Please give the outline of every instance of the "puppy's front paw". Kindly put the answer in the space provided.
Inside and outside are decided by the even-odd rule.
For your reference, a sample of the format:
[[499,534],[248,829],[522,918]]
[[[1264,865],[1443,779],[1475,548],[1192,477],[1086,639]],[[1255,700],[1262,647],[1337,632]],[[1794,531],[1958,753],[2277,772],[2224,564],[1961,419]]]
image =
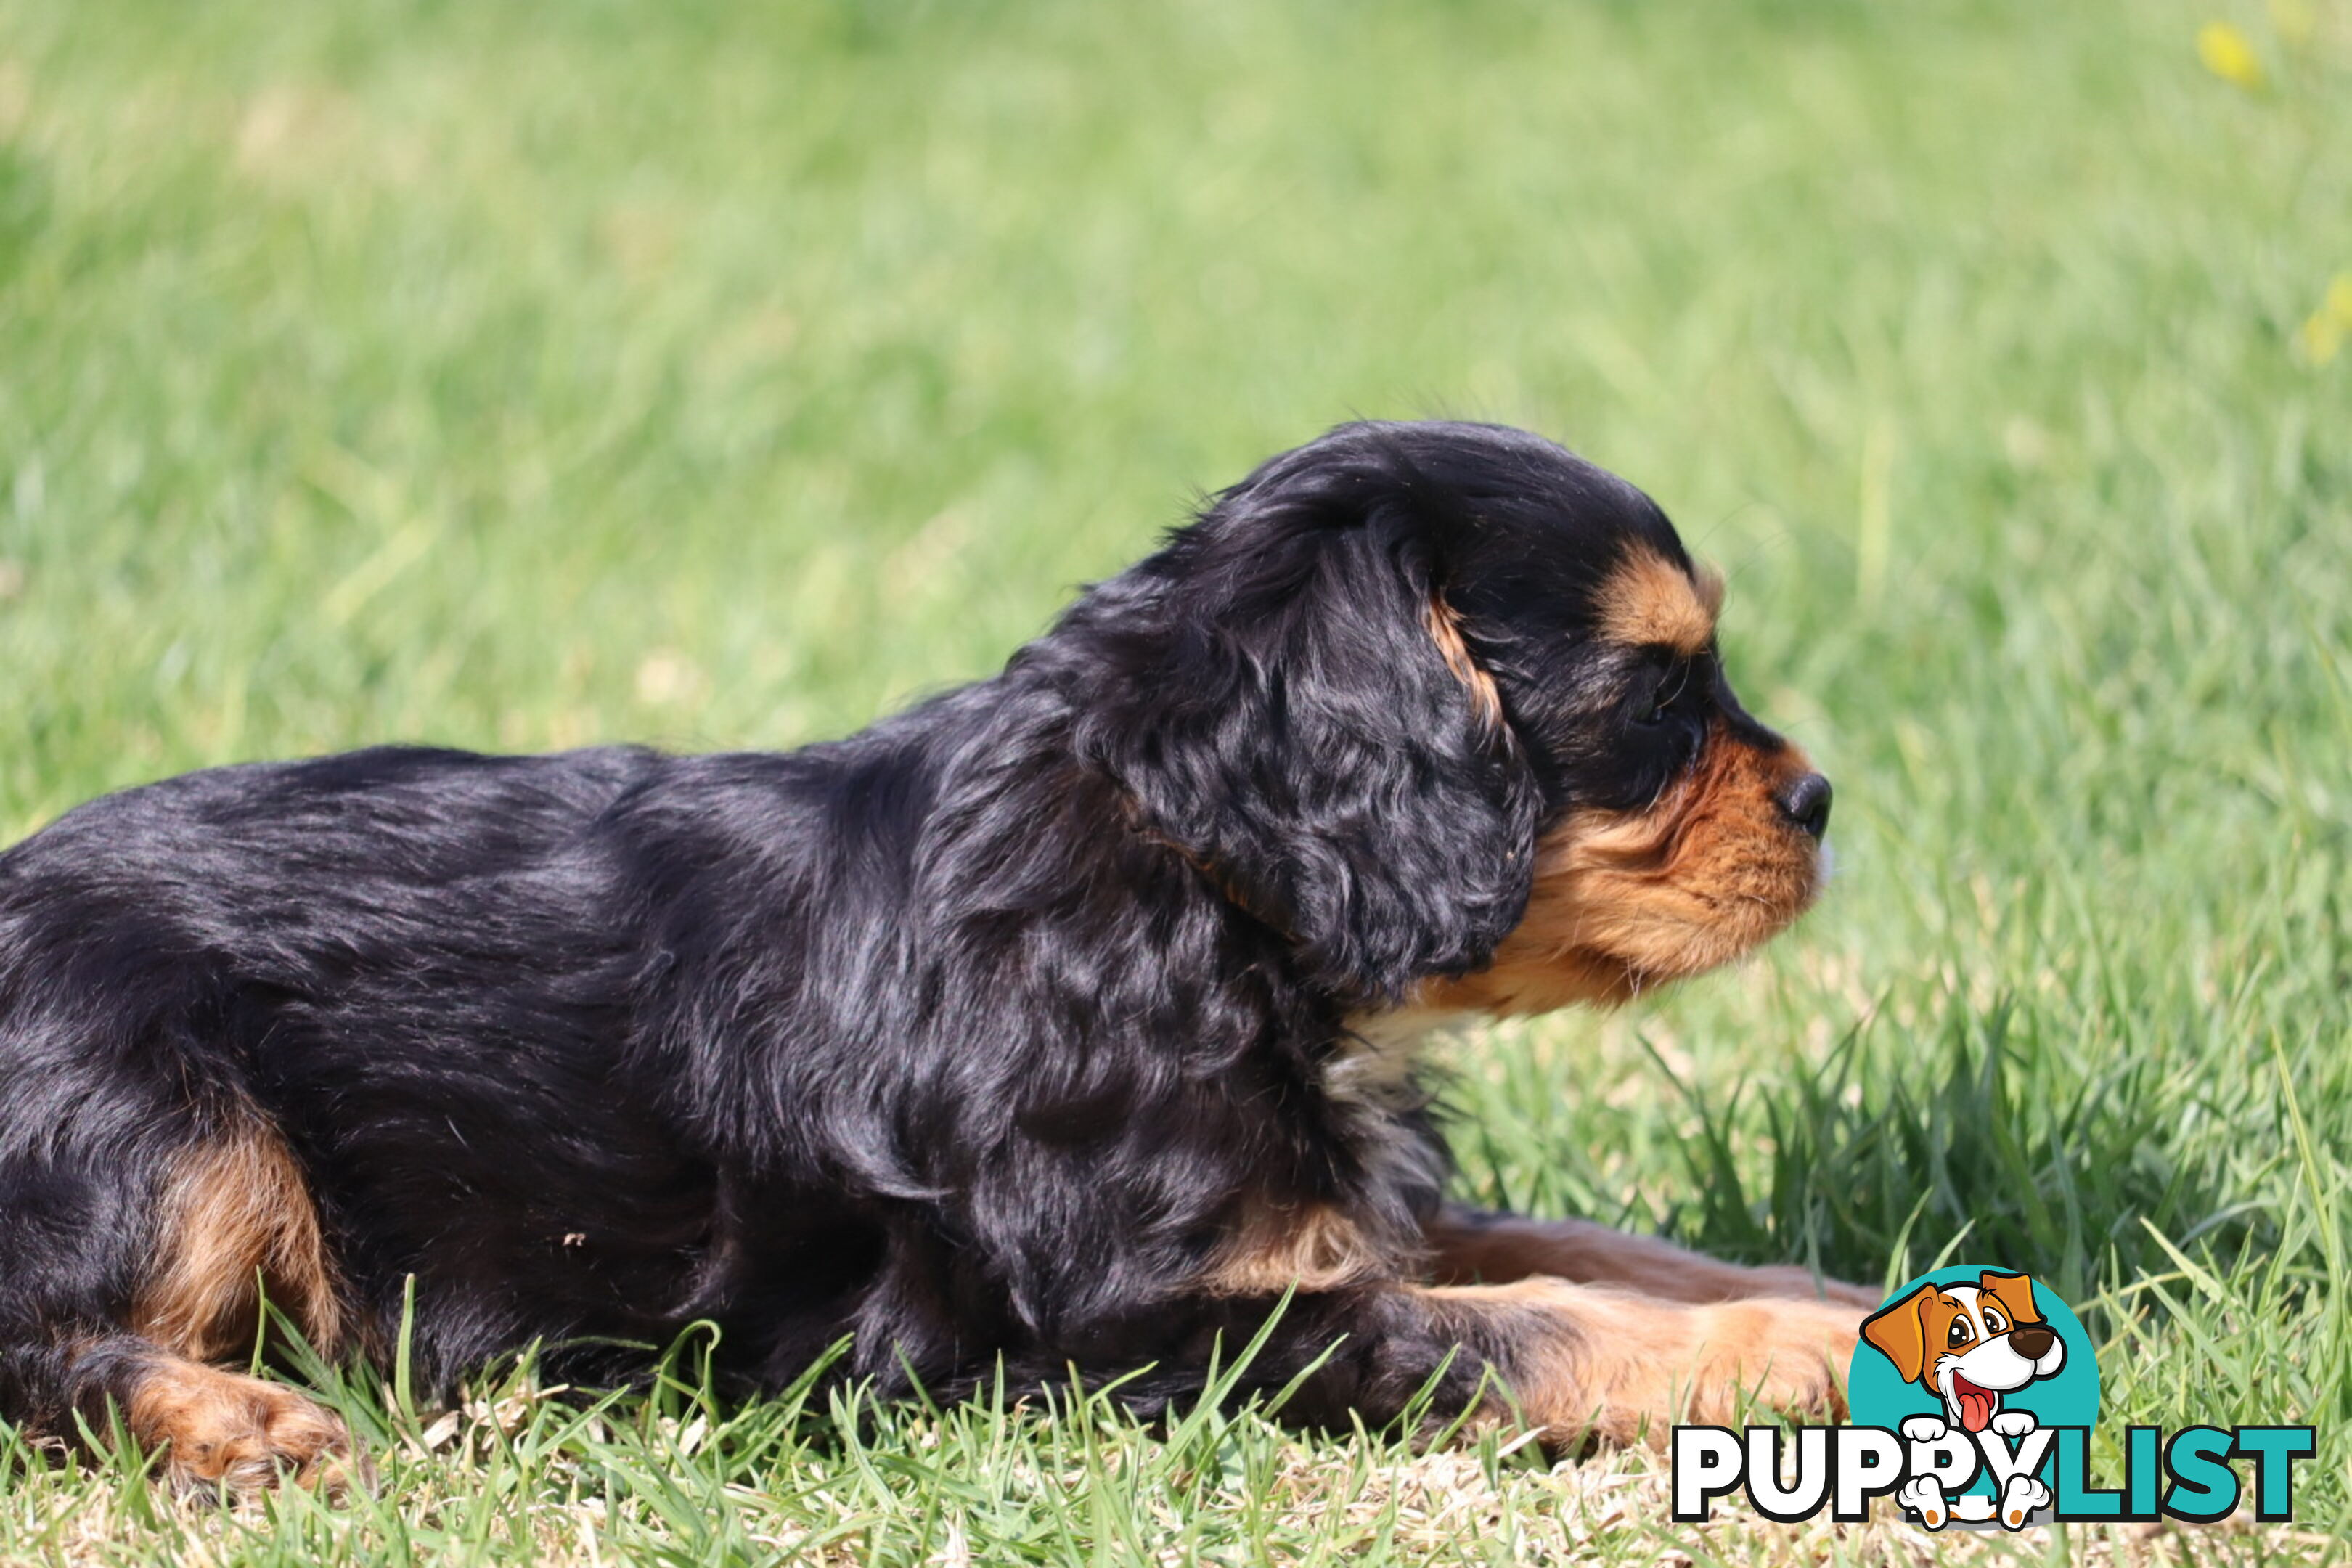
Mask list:
[[143,1378],[132,1394],[129,1413],[132,1429],[144,1444],[165,1449],[165,1473],[178,1490],[248,1497],[285,1479],[338,1496],[364,1482],[364,1467],[357,1460],[350,1433],[340,1418],[290,1388],[175,1359],[160,1364]]
[[2011,1477],[2003,1487],[1998,1514],[2000,1523],[2011,1531],[2021,1528],[2034,1512],[2049,1506],[2052,1495],[2048,1488],[2032,1476],[2020,1474]]
[[1533,1279],[1504,1287],[1437,1288],[1427,1294],[1451,1316],[1483,1308],[1492,1342],[1511,1342],[1509,1382],[1519,1410],[1547,1432],[1547,1441],[1564,1452],[1591,1440],[1664,1443],[1674,1426],[1691,1423],[1732,1425],[1756,1406],[1820,1420],[1837,1420],[1844,1415],[1843,1377],[1856,1345],[1862,1312],[1823,1301],[1759,1298],[1696,1307],[1615,1289]]
[[1898,1503],[1917,1514],[1924,1526],[1930,1531],[1940,1530],[1950,1519],[1945,1495],[1934,1477],[1918,1477],[1904,1483],[1895,1494]]
[[1776,1411],[1840,1419],[1845,1415],[1843,1377],[1857,1342],[1862,1313],[1853,1308],[1820,1300],[1761,1299],[1698,1309],[1695,1327],[1699,1346],[1692,1407],[1714,1412],[1695,1419],[1728,1419],[1748,1401]]
[[2023,1436],[2037,1429],[2037,1421],[2031,1412],[2021,1410],[2003,1410],[1992,1417],[1990,1424],[1992,1430],[2004,1437],[2015,1438]]
[[1902,1422],[1901,1430],[1906,1438],[1916,1443],[1935,1443],[1948,1436],[1949,1428],[1944,1421],[1933,1415],[1909,1416]]

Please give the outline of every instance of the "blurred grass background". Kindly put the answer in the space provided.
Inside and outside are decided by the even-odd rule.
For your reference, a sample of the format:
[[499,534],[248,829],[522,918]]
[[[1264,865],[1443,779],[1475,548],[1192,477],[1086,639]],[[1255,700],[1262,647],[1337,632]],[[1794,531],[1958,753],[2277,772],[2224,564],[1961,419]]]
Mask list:
[[[1083,581],[1118,570],[1206,489],[1348,416],[1466,415],[1538,427],[1647,487],[1731,578],[1728,653],[1749,705],[1803,742],[1837,782],[1838,880],[1822,910],[1765,961],[1608,1019],[1556,1019],[1477,1036],[1454,1051],[1469,1191],[1877,1279],[1953,1256],[2035,1269],[2105,1336],[2109,1421],[2318,1421],[2297,1511],[2341,1526],[2352,1472],[2352,6],[2339,0],[1636,2],[1204,0],[1179,7],[835,0],[787,5],[0,0],[0,831],[12,839],[90,794],[197,765],[403,739],[523,751],[610,740],[782,747],[850,730],[916,693],[989,672]],[[1201,1527],[1281,1561],[1403,1549],[1251,1483]],[[1075,1561],[1110,1537],[1077,1522],[986,1537],[1006,1560]],[[1653,1554],[1675,1537],[1647,1504],[1575,1550]],[[856,1536],[867,1562],[937,1557],[929,1516]],[[88,1501],[55,1476],[0,1545],[66,1552],[26,1519]],[[1488,1468],[1505,1496],[1567,1509],[1559,1479]],[[1488,1554],[1525,1544],[1489,1523],[1414,1547]]]

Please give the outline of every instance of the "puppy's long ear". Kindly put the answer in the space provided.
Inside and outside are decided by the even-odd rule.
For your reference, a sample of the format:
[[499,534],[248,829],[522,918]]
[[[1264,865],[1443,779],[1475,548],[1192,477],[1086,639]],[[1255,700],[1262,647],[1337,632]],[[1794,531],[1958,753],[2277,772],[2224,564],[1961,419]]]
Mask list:
[[1397,1001],[1420,978],[1481,966],[1521,917],[1530,889],[1538,794],[1495,689],[1444,595],[1437,530],[1463,521],[1430,515],[1446,503],[1399,458],[1369,440],[1341,450],[1335,437],[1270,461],[1108,594],[1136,635],[1118,638],[1129,681],[1115,713],[1098,715],[1085,745],[1127,784],[1155,830],[1191,856],[1244,909],[1286,932],[1321,984],[1362,1001]]
[[1933,1286],[1924,1286],[1863,1321],[1862,1335],[1895,1365],[1906,1382],[1920,1382],[1929,1364],[1924,1311],[1927,1300],[1937,1292]]

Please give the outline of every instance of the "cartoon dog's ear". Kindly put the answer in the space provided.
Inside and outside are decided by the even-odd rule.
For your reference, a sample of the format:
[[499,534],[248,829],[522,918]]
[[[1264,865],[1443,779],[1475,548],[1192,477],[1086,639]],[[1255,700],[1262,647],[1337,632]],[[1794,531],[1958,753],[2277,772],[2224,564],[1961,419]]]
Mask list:
[[1919,1382],[1929,1363],[1925,1319],[1926,1305],[1936,1291],[1933,1286],[1924,1286],[1863,1321],[1862,1336],[1894,1364],[1906,1382]]
[[2021,1274],[2005,1274],[1986,1270],[1980,1274],[1980,1288],[2001,1306],[2012,1323],[2043,1321],[2043,1315],[2034,1301],[2031,1278]]
[[1244,909],[1286,932],[1316,979],[1341,994],[1369,1002],[1396,1002],[1421,978],[1478,967],[1521,918],[1531,888],[1538,792],[1494,682],[1445,597],[1434,510],[1448,504],[1373,437],[1344,432],[1267,463],[1153,556],[1072,614],[1123,669],[1124,692],[1081,720],[1080,745],[1129,787],[1154,830],[1192,858]]

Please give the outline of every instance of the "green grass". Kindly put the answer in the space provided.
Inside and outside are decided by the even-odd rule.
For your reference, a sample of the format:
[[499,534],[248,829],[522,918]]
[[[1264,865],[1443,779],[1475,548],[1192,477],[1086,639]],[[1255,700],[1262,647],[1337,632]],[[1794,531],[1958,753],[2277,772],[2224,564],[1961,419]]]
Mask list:
[[[2101,1339],[2110,1465],[2126,1422],[2315,1421],[2296,1535],[2249,1527],[2177,1542],[2025,1537],[2015,1552],[2271,1559],[2352,1528],[2352,363],[2305,324],[2352,262],[2352,8],[2342,0],[1615,3],[1194,0],[1180,7],[816,0],[788,5],[0,1],[0,829],[13,838],[92,793],[202,764],[404,738],[522,750],[605,740],[780,747],[845,731],[919,691],[987,672],[1083,580],[1118,569],[1206,487],[1349,415],[1471,414],[1551,432],[1649,488],[1731,577],[1728,651],[1751,705],[1802,740],[1837,782],[1838,880],[1821,910],[1763,961],[1618,1015],[1496,1029],[1453,1051],[1467,1189],[1546,1213],[1587,1212],[1725,1252],[1896,1279],[1950,1253],[2036,1270]],[[704,1409],[686,1377],[666,1400],[583,1408],[491,1384],[455,1427],[357,1387],[338,1395],[379,1451],[378,1491],[340,1511],[297,1494],[233,1516],[173,1508],[118,1467],[79,1472],[23,1450],[0,1488],[0,1561],[726,1563],[1495,1562],[1906,1558],[1898,1528],[1675,1527],[1640,1456],[1548,1469],[1496,1444],[1416,1458],[1384,1436],[1305,1444],[1247,1415],[1148,1436],[1097,1401],[933,1412],[812,1401]],[[2221,17],[2252,39],[2263,79],[2234,86],[2199,63],[2198,27]]]

